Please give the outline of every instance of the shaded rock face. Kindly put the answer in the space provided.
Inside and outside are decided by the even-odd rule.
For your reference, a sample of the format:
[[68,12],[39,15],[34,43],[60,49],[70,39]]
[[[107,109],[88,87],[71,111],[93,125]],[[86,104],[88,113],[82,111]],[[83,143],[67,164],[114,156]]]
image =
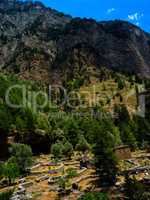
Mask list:
[[87,69],[90,67],[97,71],[102,67],[106,67],[117,71],[137,74],[141,77],[150,78],[150,35],[139,28],[127,22],[116,20],[118,21],[98,22],[92,20],[76,18],[74,19],[68,16],[46,7],[41,2],[24,2],[12,0],[0,0],[0,68],[15,72],[22,78],[48,82],[60,83],[71,78],[76,78],[77,75],[87,76]]
[[4,132],[3,134],[3,130],[0,129],[0,145],[1,149],[0,154],[0,158],[2,158],[2,159],[7,157],[8,155],[8,149],[7,138],[5,134]]
[[[146,77],[150,77],[150,47],[149,40],[150,38],[148,34],[144,33],[141,29],[126,22],[120,21],[113,21],[109,22],[97,23],[91,20],[74,19],[70,23],[66,25],[65,29],[66,31],[64,35],[60,37],[58,43],[60,52],[59,55],[64,56],[66,62],[66,58],[70,57],[70,51],[72,54],[75,49],[78,50],[80,56],[85,51],[84,61],[86,59],[85,63],[95,63],[96,68],[100,68],[102,66],[123,72],[134,73],[141,76]],[[74,67],[74,64],[71,66]],[[71,62],[74,63],[75,61]]]

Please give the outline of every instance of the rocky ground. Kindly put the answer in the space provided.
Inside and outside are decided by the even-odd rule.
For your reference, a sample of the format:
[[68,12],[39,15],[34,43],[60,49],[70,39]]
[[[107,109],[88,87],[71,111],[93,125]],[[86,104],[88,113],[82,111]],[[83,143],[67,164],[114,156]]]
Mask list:
[[[80,169],[80,164],[79,160],[74,159],[69,161],[63,161],[56,164],[50,161],[50,155],[42,155],[35,158],[35,164],[32,166],[30,174],[26,177],[16,180],[15,191],[11,199],[12,200],[27,200],[25,199],[42,200],[55,199],[70,200],[68,199],[75,200],[86,191],[99,191],[102,189],[96,187],[95,184],[98,178],[95,173],[95,169],[92,166],[87,169],[87,168]],[[120,161],[120,170],[121,172],[119,176],[118,174],[116,186],[108,189],[108,191],[113,200],[116,196],[120,196],[123,189],[124,177],[123,173],[128,170],[133,177],[133,175],[139,180],[150,180],[150,154],[148,153],[139,151],[132,154],[132,158],[124,161]],[[61,177],[65,178],[67,175],[67,168],[71,168],[76,170],[76,175],[67,181],[66,186],[66,190],[69,193],[64,195],[59,195],[63,193],[58,182],[59,178]],[[0,192],[10,189],[10,186],[5,188],[0,188]],[[77,186],[76,190],[71,188],[73,184]]]

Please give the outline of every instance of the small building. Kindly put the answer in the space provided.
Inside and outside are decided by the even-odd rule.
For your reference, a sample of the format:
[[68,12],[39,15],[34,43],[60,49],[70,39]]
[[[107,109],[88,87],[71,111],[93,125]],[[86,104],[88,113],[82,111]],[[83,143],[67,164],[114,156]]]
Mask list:
[[121,145],[123,146],[119,146],[114,149],[116,155],[119,160],[122,160],[131,159],[132,155],[131,157],[131,151],[130,147],[126,145]]

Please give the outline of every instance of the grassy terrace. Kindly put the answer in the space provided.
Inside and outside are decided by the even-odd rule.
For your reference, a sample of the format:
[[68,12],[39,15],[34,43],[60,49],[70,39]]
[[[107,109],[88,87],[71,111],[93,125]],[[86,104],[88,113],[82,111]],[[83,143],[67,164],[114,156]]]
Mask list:
[[137,84],[131,85],[131,83],[127,81],[125,81],[125,85],[124,88],[120,89],[118,87],[118,83],[113,79],[108,79],[108,80],[98,83],[97,82],[89,84],[90,85],[82,86],[80,89],[80,93],[85,101],[85,103],[91,107],[92,107],[92,105],[100,104],[103,105],[104,108],[109,111],[114,107],[114,104],[124,104],[127,106],[128,110],[130,113],[134,113],[137,109],[138,103],[136,92],[136,87],[137,87],[139,92],[141,92],[145,89],[144,88],[142,84]]
[[[70,160],[62,161],[51,167],[47,167],[48,163],[54,162],[50,160],[50,155],[43,155],[34,157],[34,161],[37,163],[33,165],[33,170],[31,169],[31,175],[24,177],[24,183],[26,190],[26,194],[32,197],[33,200],[59,199],[60,194],[59,190],[61,186],[62,187],[60,182],[55,179],[56,177],[67,176],[69,175],[67,169],[74,169],[76,173],[66,180],[65,187],[67,191],[68,189],[68,194],[61,196],[61,200],[62,199],[70,198],[68,199],[76,200],[83,192],[87,191],[100,191],[103,189],[96,186],[97,179],[96,175],[95,168],[91,167],[87,169],[80,169],[79,158],[74,157]],[[150,161],[149,158],[150,154],[143,151],[137,151],[132,154],[132,158],[128,160],[120,161],[119,164],[120,172],[128,169],[132,169],[137,167],[146,165],[150,165]],[[121,196],[122,194],[120,189],[123,187],[124,181],[124,176],[118,176],[117,181],[115,186],[107,189],[108,194],[112,197],[110,198],[115,200],[116,196]],[[9,187],[1,188],[0,192],[5,191],[14,187],[16,191],[22,180],[23,179],[17,179],[13,187]],[[147,172],[142,172],[134,175],[137,180],[141,180],[145,177],[150,177]],[[50,174],[48,170],[53,170],[59,168],[60,165],[63,165],[63,171]],[[79,186],[77,190],[70,190],[73,183],[75,183]],[[48,183],[50,178],[54,178],[54,183]],[[35,170],[39,172],[39,174],[34,174]],[[36,164],[40,164],[39,166]]]

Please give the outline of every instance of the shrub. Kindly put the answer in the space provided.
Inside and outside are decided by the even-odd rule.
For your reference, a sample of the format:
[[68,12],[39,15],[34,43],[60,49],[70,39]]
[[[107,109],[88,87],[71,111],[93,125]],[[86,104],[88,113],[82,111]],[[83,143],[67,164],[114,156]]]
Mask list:
[[68,168],[66,171],[68,176],[68,178],[72,178],[77,176],[77,174],[76,170],[72,168]]
[[26,172],[27,168],[31,166],[32,164],[32,151],[30,146],[23,144],[12,144],[11,148],[8,150],[10,150],[11,158],[9,160],[10,162],[15,163],[16,163],[21,173],[22,173]]
[[124,187],[125,189],[125,195],[128,199],[137,200],[148,200],[150,196],[150,194],[144,185],[136,180],[135,178],[133,179],[131,179],[127,174]]
[[109,200],[109,198],[107,194],[103,193],[86,193],[85,195],[77,199],[80,200]]
[[15,190],[10,190],[6,192],[1,192],[0,195],[0,200],[10,200],[11,197],[14,191]]
[[59,188],[65,190],[66,186],[66,180],[64,178],[60,178],[58,181]]
[[117,80],[118,84],[118,89],[122,90],[125,86],[125,81],[120,78]]
[[64,145],[63,151],[63,155],[69,158],[71,158],[71,157],[73,154],[73,147],[71,143],[67,141]]
[[4,164],[3,167],[3,176],[8,180],[8,184],[11,185],[19,175],[19,170],[18,166],[14,163],[13,163],[8,162]]
[[0,130],[4,133],[8,134],[9,130],[10,130],[10,126],[12,119],[11,115],[9,111],[5,106],[1,105],[0,106]]
[[53,144],[51,148],[51,152],[53,155],[55,159],[57,159],[62,158],[63,150],[64,147],[63,147],[62,143],[57,143]]
[[61,141],[65,139],[64,132],[62,129],[58,128],[54,130],[53,130],[51,135],[52,141],[54,141],[61,140]]
[[76,150],[79,151],[85,152],[85,151],[90,149],[90,146],[87,141],[83,135],[82,134],[79,138],[79,140],[76,146]]
[[102,184],[102,186],[107,186],[114,185],[114,184],[116,180],[116,175],[118,170],[117,167],[117,159],[113,150],[115,145],[114,143],[114,139],[110,133],[105,131],[103,134],[103,135],[97,137],[95,147],[94,145],[93,152],[95,156],[95,166],[98,174],[100,178],[100,184]]

